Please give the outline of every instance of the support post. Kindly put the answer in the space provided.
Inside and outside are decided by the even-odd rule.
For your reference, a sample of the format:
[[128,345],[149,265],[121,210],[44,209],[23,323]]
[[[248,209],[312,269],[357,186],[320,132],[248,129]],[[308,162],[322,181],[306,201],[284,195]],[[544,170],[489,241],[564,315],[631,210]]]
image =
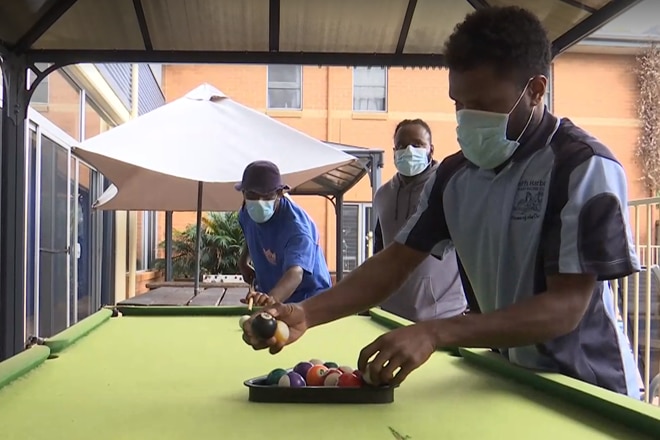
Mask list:
[[0,360],[11,357],[24,349],[25,317],[24,313],[26,268],[25,253],[25,214],[26,202],[25,187],[26,169],[25,122],[29,100],[29,93],[27,89],[27,64],[24,58],[12,55],[8,55],[2,58],[2,67],[4,82],[3,93],[0,165]]
[[173,211],[165,211],[165,259],[166,263],[165,274],[165,281],[173,281],[173,257],[172,252],[173,230]]
[[335,196],[336,227],[336,281],[339,282],[343,277],[343,194]]

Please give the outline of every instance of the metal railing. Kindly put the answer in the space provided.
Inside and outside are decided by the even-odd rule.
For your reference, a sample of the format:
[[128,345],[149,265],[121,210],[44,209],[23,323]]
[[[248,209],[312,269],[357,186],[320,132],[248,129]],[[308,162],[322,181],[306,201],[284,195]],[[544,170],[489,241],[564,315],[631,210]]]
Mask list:
[[644,401],[658,405],[658,379],[653,379],[659,375],[660,365],[660,287],[660,250],[657,221],[660,217],[660,198],[646,198],[629,202],[629,211],[634,247],[642,267],[642,271],[611,283],[614,296],[614,301],[618,309],[619,323],[630,342],[640,373],[640,384],[644,391]]

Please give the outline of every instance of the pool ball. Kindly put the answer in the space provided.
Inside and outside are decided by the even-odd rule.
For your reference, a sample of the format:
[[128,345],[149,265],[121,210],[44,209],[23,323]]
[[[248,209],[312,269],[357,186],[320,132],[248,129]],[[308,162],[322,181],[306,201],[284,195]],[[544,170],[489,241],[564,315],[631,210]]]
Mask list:
[[254,334],[259,338],[263,340],[269,339],[275,335],[277,328],[277,322],[273,316],[266,312],[262,312],[255,317],[252,321],[251,327]]
[[370,368],[369,370],[369,365],[367,365],[364,372],[362,372],[362,379],[365,383],[369,385],[376,386],[377,384],[376,382],[371,379]]
[[314,365],[322,365],[325,363],[322,360],[314,358],[309,361],[311,363]]
[[338,385],[338,383],[339,377],[343,374],[340,370],[332,369],[325,373],[323,385],[327,387],[333,387]]
[[305,387],[306,383],[303,377],[299,374],[295,372],[290,372],[280,378],[278,382],[278,387],[293,387],[291,388]]
[[315,365],[309,369],[306,376],[306,381],[309,386],[323,386],[324,382],[325,375],[328,370],[324,365]]
[[265,382],[269,385],[277,385],[280,379],[287,374],[287,370],[280,368],[279,368],[272,370],[268,375]]
[[314,365],[309,362],[299,362],[293,369],[293,371],[299,374],[303,377],[306,377],[308,372],[313,366]]
[[337,383],[338,387],[360,387],[362,384],[362,380],[354,374],[350,373],[344,373],[339,376]]
[[285,322],[277,320],[276,323],[276,330],[274,336],[277,342],[284,344],[288,341],[290,333],[288,325]]
[[353,372],[354,371],[352,367],[346,366],[340,366],[339,369],[341,371],[344,373],[349,373],[349,374]]
[[239,321],[239,326],[242,330],[244,324],[250,317],[250,315],[242,315]]
[[325,362],[324,365],[328,368],[330,369],[335,368],[335,369],[338,368],[338,364],[337,364],[333,362]]

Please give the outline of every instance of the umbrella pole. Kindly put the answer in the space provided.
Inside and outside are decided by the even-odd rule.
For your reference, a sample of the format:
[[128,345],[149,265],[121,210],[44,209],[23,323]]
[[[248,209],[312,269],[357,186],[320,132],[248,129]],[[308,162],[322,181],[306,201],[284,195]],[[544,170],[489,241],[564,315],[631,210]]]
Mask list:
[[201,234],[202,212],[203,184],[203,182],[198,182],[197,210],[196,227],[196,260],[195,267],[194,290],[194,296],[199,295],[199,283],[201,268],[200,269],[201,251]]

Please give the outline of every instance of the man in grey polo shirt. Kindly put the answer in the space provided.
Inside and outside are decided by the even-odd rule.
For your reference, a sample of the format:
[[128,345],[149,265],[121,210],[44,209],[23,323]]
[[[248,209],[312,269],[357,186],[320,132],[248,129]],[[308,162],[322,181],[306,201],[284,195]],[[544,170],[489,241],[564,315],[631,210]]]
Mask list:
[[[393,244],[371,258],[330,290],[298,304],[279,305],[269,310],[290,325],[290,343],[301,337],[305,330],[359,311],[382,301],[395,291],[429,254],[442,258],[454,246],[481,313],[422,322],[384,334],[362,350],[357,366],[382,382],[400,383],[438,348],[451,346],[495,348],[510,362],[531,369],[558,372],[634,398],[640,398],[637,369],[628,342],[616,324],[615,308],[608,281],[632,274],[640,269],[633,247],[627,209],[627,180],[623,169],[606,146],[567,119],[557,119],[543,105],[552,50],[543,26],[533,14],[516,7],[487,7],[470,14],[448,39],[444,52],[449,69],[449,93],[456,106],[460,152],[445,159],[427,185],[416,212]],[[251,335],[248,324],[243,339],[256,349],[269,348],[273,354],[284,346],[274,340],[261,341]]]
[[[381,186],[374,197],[373,208],[377,221],[374,237],[374,253],[377,253],[393,242],[397,234],[414,213],[426,182],[433,177],[439,165],[433,158],[433,148],[431,128],[422,119],[405,119],[397,125],[394,135],[394,156],[397,172],[392,179]],[[413,321],[418,321],[456,316],[466,311],[466,301],[461,282],[455,253],[452,249],[445,258],[439,259],[429,256],[418,266],[399,289],[379,305],[385,310]]]

